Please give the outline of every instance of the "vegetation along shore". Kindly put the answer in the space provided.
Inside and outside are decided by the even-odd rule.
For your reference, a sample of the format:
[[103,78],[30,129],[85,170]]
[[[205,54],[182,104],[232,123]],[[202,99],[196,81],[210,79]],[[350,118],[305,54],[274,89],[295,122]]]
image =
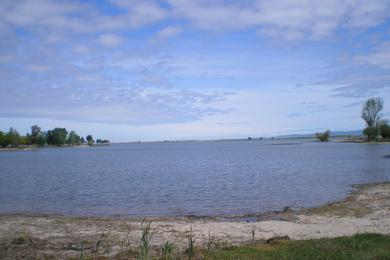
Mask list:
[[55,128],[51,130],[43,131],[40,126],[35,125],[31,127],[31,132],[24,135],[20,135],[18,131],[13,128],[9,128],[8,132],[4,132],[0,131],[0,149],[6,150],[25,149],[31,149],[35,147],[55,146],[56,147],[68,146],[93,145],[102,145],[109,144],[110,141],[103,139],[98,139],[95,141],[92,135],[88,135],[84,138],[79,135],[74,131],[69,131],[65,128]]

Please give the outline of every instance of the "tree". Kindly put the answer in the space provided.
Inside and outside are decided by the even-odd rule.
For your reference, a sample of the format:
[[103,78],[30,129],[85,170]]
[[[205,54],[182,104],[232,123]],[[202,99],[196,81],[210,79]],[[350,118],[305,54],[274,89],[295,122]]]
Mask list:
[[19,145],[20,143],[20,136],[18,132],[13,128],[11,127],[7,133],[5,135],[4,147],[9,146],[15,147]]
[[35,125],[31,126],[31,143],[34,144],[38,144],[38,139],[40,134],[41,135],[42,133],[41,128],[39,126]]
[[369,98],[363,106],[362,112],[361,116],[366,123],[366,129],[364,130],[364,134],[367,135],[368,140],[370,141],[374,139],[379,133],[379,127],[380,127],[379,123],[382,116],[381,110],[382,112],[383,108],[383,99],[379,98]]
[[81,137],[81,144],[86,144],[86,139],[85,141],[84,137]]
[[5,134],[1,131],[0,132],[0,147],[4,147],[5,138]]
[[330,130],[328,130],[322,133],[318,132],[316,134],[316,138],[320,140],[322,142],[328,141],[330,136]]
[[383,121],[385,122],[382,122],[379,131],[380,129],[380,135],[384,138],[390,138],[390,127],[387,121]]
[[86,139],[88,143],[88,145],[92,145],[94,142],[92,135],[88,135],[86,138]]
[[64,128],[55,128],[55,129],[47,131],[47,141],[48,145],[62,146],[66,143],[67,139],[67,130]]
[[80,145],[81,143],[81,139],[79,135],[74,131],[71,131],[68,136],[66,144],[67,143],[69,145]]
[[46,133],[42,132],[38,135],[37,139],[37,143],[38,147],[42,147],[46,145],[47,140],[46,135]]
[[26,136],[20,136],[20,141],[19,141],[21,145],[31,145],[31,135],[27,133]]

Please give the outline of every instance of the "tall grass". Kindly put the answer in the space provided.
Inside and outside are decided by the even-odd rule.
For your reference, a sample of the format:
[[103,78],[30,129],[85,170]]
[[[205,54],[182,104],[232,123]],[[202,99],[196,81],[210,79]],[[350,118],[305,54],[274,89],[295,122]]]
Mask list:
[[193,256],[195,247],[195,243],[196,239],[194,235],[192,233],[192,226],[190,226],[190,230],[188,236],[187,235],[188,247],[188,258],[191,260]]
[[207,248],[207,252],[210,252],[213,244],[214,244],[214,237],[215,236],[211,235],[210,227],[209,230],[208,235]]
[[85,250],[84,246],[84,242],[82,239],[80,242],[79,254],[78,255],[78,260],[84,260],[85,258],[84,250]]
[[166,241],[161,248],[161,259],[164,260],[168,260],[173,259],[175,247],[174,243],[170,242],[171,241]]
[[148,260],[149,256],[150,242],[152,238],[158,230],[158,227],[154,228],[151,227],[151,221],[142,220],[141,227],[142,233],[139,245],[139,258],[143,260]]
[[124,238],[119,241],[119,245],[120,249],[118,256],[119,254],[120,259],[124,259],[126,256],[126,255],[130,253],[131,249],[131,241],[130,237],[131,227],[132,226],[128,225],[126,227],[126,234]]
[[255,244],[255,240],[256,230],[254,226],[251,231],[252,243],[253,244]]

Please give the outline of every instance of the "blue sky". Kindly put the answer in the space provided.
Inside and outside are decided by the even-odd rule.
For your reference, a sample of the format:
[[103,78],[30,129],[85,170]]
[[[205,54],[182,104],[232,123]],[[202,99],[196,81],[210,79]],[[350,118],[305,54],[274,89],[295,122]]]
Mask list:
[[234,138],[250,136],[266,136],[294,133],[306,133],[324,130],[360,130],[364,125],[360,117],[362,103],[369,97],[383,97],[385,102],[384,116],[390,118],[390,1],[329,0],[325,1],[287,0],[245,0],[241,1],[221,0],[102,0],[96,1],[78,0],[1,0],[0,6],[0,129],[5,130],[12,125],[25,134],[31,125],[38,124],[46,129],[60,126],[75,130],[83,135],[89,134],[117,141]]

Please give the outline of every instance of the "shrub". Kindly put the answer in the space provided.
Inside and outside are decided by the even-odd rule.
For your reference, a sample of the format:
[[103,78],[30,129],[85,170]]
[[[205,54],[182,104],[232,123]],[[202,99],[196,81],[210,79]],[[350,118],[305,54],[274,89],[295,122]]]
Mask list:
[[382,124],[380,127],[380,134],[381,134],[383,138],[390,138],[390,128],[389,124],[385,123],[387,124]]
[[316,134],[316,138],[320,140],[322,142],[328,141],[330,137],[330,130],[328,130],[322,133],[318,132]]

